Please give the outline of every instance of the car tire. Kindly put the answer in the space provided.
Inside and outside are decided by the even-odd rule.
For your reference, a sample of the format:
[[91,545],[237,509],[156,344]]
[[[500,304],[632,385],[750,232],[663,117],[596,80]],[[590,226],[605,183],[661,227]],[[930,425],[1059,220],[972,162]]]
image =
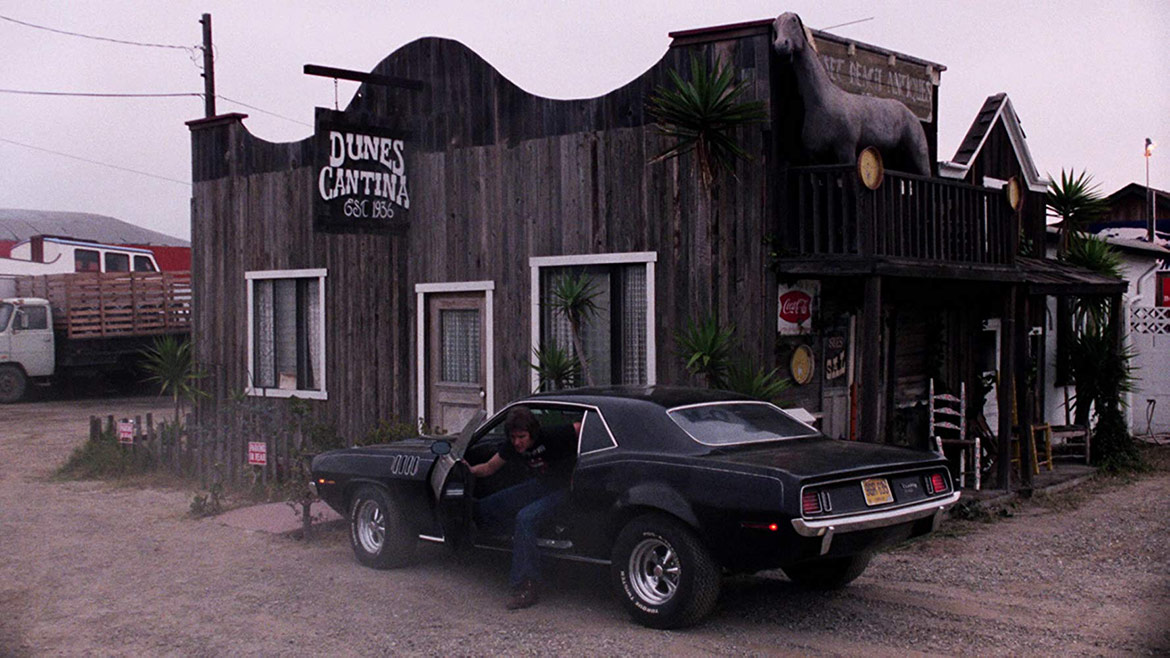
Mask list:
[[355,556],[363,565],[378,569],[389,569],[408,565],[413,559],[418,540],[418,533],[412,529],[399,506],[393,504],[393,500],[386,490],[373,486],[363,486],[354,494],[350,508],[350,540]]
[[611,579],[615,592],[635,621],[647,627],[663,629],[678,628],[693,625],[711,612],[718,598],[720,587],[720,569],[694,532],[679,521],[661,514],[648,514],[633,519],[619,532],[612,553]]
[[13,403],[18,401],[23,398],[27,387],[27,378],[21,368],[13,365],[2,365],[0,368],[0,403]]
[[861,575],[867,567],[872,556],[868,552],[854,556],[813,561],[783,568],[785,575],[799,586],[811,589],[825,590],[838,589],[844,587]]

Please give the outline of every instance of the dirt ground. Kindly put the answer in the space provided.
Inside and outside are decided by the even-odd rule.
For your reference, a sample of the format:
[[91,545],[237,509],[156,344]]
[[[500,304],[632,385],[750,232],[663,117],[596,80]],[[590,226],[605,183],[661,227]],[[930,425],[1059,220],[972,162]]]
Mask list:
[[115,483],[52,481],[51,472],[85,436],[88,415],[166,413],[166,401],[149,397],[34,402],[0,407],[0,655],[432,655],[556,654],[561,655],[1117,655],[1166,654],[1170,647],[1170,471],[1125,482],[1098,484],[1024,505],[997,522],[949,521],[938,535],[876,557],[867,572],[848,589],[829,593],[805,593],[776,572],[727,580],[716,612],[700,627],[683,631],[654,631],[632,625],[609,594],[604,570],[595,566],[556,564],[539,607],[523,612],[504,611],[507,556],[478,553],[454,555],[439,546],[424,546],[417,566],[381,573],[357,565],[342,530],[332,531],[310,542],[246,531],[186,516],[194,490],[119,486]]

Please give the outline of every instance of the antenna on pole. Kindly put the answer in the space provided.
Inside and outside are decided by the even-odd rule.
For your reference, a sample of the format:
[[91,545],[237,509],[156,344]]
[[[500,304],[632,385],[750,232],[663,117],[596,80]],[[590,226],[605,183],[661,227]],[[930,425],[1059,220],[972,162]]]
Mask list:
[[212,47],[211,15],[204,13],[200,21],[202,25],[203,49],[203,67],[205,110],[205,117],[212,117],[216,115],[215,101],[214,62]]

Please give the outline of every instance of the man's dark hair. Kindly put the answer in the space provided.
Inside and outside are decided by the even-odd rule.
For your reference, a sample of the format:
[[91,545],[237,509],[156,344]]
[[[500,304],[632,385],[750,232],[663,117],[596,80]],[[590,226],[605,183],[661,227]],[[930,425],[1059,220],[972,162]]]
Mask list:
[[532,412],[526,407],[521,406],[512,408],[506,416],[504,425],[506,434],[510,436],[514,431],[527,431],[534,439],[539,431],[539,423]]

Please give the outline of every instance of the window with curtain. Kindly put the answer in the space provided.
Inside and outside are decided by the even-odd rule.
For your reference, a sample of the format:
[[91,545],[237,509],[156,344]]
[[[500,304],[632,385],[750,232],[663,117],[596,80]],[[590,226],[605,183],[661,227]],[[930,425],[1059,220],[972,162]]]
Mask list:
[[540,288],[541,310],[540,333],[542,345],[554,344],[570,354],[574,349],[569,321],[553,307],[553,291],[558,281],[582,271],[588,277],[595,292],[596,312],[582,323],[581,336],[586,362],[595,385],[616,384],[643,384],[647,382],[646,364],[647,339],[646,334],[647,312],[646,265],[642,263],[546,267],[540,268]]
[[324,276],[267,276],[265,272],[249,273],[252,303],[252,334],[251,365],[253,394],[268,395],[275,391],[323,391],[324,339],[321,323],[323,284]]

